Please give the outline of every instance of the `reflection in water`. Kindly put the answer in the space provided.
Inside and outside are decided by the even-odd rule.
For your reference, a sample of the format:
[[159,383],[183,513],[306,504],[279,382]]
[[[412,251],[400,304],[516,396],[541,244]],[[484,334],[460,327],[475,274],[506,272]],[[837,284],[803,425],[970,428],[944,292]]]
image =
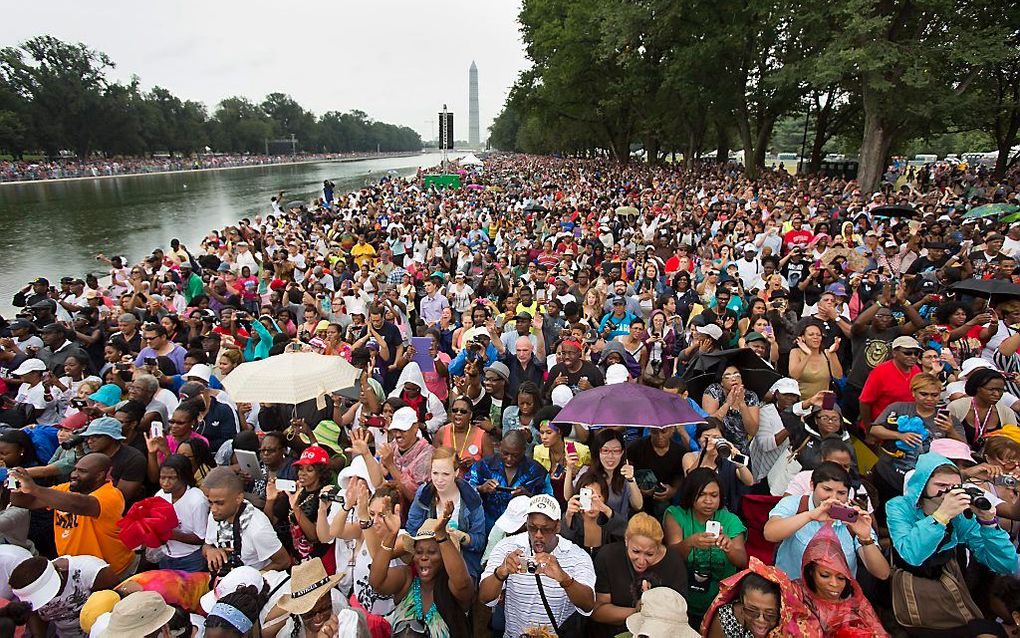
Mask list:
[[269,198],[285,189],[285,200],[309,200],[321,194],[322,181],[330,178],[336,185],[338,194],[357,188],[393,170],[402,175],[413,174],[417,168],[438,165],[440,154],[430,153],[408,157],[346,162],[329,162],[88,180],[0,186],[0,310],[10,314],[12,294],[36,276],[46,276],[53,282],[66,275],[81,276],[88,272],[104,272],[94,257],[98,253],[125,255],[133,263],[176,236],[193,252],[209,230],[231,224],[243,217],[271,213]]

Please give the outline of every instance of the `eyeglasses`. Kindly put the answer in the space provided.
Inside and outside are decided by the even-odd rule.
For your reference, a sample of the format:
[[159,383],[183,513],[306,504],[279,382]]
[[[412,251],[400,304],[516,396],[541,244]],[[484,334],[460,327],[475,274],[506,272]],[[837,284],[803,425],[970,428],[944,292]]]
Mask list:
[[604,454],[614,456],[622,455],[624,451],[622,448],[618,449],[610,448],[602,448],[600,451],[601,454]]
[[921,355],[921,351],[916,349],[900,349],[901,353],[906,356],[917,357]]
[[466,414],[470,413],[470,410],[462,408],[451,408],[450,412],[456,414]]
[[747,620],[754,620],[760,617],[769,623],[775,623],[778,619],[778,612],[770,610],[761,610],[751,607],[749,607],[741,601],[740,604]]

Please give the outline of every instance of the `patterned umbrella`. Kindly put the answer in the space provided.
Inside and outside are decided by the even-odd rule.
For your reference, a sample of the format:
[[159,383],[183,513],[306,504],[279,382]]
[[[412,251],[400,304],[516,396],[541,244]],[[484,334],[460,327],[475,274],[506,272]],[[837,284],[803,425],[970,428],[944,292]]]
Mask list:
[[1012,205],[1001,203],[996,203],[979,206],[971,209],[962,217],[965,219],[972,219],[988,217],[998,215],[1008,215],[1020,211],[1020,206]]

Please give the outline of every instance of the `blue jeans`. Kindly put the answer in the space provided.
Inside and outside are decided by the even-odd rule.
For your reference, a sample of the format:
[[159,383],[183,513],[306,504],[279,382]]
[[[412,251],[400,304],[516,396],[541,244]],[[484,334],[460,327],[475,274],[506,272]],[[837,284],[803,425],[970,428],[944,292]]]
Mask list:
[[200,548],[195,552],[186,556],[177,558],[165,557],[159,561],[159,569],[171,569],[194,573],[197,572],[204,572],[208,570],[206,561]]

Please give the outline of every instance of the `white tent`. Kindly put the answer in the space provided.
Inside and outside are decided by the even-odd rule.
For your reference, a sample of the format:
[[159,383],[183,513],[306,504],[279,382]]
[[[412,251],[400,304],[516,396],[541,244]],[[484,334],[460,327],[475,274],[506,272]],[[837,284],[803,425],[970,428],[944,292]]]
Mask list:
[[473,154],[469,153],[459,160],[459,163],[463,166],[479,166],[483,165],[483,162]]

